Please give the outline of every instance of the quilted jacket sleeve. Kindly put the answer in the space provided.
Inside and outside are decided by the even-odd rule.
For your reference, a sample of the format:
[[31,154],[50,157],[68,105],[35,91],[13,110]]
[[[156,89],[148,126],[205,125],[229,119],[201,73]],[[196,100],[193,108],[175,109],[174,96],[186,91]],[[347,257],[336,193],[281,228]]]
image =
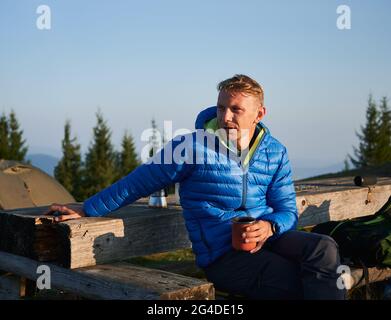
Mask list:
[[108,187],[89,198],[84,203],[83,208],[87,216],[103,216],[124,206],[130,204],[140,198],[145,197],[173,183],[179,182],[187,176],[191,171],[192,165],[186,161],[164,161],[167,157],[167,149],[169,154],[170,153],[180,141],[171,141],[147,163],[140,166],[134,170],[129,174]]
[[268,188],[266,197],[268,205],[273,208],[273,212],[262,216],[262,220],[270,221],[276,225],[276,234],[274,238],[287,231],[296,228],[297,225],[298,215],[296,203],[296,195],[292,178],[291,166],[285,146],[284,148],[281,161],[277,170],[273,177],[272,181]]

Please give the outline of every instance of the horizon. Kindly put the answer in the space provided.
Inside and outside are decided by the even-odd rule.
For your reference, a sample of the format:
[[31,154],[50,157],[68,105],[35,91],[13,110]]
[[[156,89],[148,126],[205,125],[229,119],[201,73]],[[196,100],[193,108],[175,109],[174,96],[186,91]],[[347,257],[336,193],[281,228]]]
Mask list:
[[[339,172],[343,167],[343,162],[335,163],[321,164],[317,166],[313,164],[314,159],[290,159],[292,167],[292,172],[293,180],[303,179],[320,175],[320,174],[333,173]],[[57,156],[46,153],[27,153],[26,158],[27,160],[31,160],[32,165],[36,166],[50,175],[54,176],[53,175],[54,166],[57,164],[61,157],[61,155]]]

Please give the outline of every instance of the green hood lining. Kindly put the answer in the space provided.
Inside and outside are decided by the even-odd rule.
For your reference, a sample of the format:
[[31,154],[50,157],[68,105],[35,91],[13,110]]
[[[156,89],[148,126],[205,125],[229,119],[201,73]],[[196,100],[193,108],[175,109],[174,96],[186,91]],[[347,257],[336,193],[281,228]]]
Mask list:
[[[260,126],[258,126],[260,129],[259,133],[249,151],[246,156],[245,160],[244,161],[244,165],[246,166],[252,157],[265,132],[264,128]],[[217,116],[204,124],[204,129],[210,131],[214,133],[219,129],[217,120]],[[219,139],[221,142],[225,147],[233,152],[237,153],[237,151],[232,148],[233,147],[228,146],[227,141],[224,139],[219,135],[218,134]]]

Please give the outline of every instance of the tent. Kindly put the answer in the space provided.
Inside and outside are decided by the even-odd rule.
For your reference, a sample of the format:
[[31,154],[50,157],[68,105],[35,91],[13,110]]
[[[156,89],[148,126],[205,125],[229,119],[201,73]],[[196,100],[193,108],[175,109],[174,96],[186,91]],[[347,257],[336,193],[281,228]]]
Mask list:
[[66,203],[75,202],[75,200],[69,192],[58,182],[52,177],[36,167],[16,161],[8,160],[0,160],[0,209],[13,209],[49,205],[55,202],[60,203]]

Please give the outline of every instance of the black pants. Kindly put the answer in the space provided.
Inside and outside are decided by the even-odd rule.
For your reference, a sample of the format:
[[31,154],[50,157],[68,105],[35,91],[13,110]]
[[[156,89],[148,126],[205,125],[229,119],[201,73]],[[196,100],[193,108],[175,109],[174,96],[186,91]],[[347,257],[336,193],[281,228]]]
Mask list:
[[340,264],[338,246],[332,238],[324,235],[298,231],[288,231],[272,242],[267,242],[263,248],[252,254],[248,252],[232,250],[226,253],[204,269],[208,281],[212,282],[217,290],[244,296],[249,299],[325,299],[338,300],[345,299],[346,291],[337,288],[337,281],[338,277],[337,268]]

